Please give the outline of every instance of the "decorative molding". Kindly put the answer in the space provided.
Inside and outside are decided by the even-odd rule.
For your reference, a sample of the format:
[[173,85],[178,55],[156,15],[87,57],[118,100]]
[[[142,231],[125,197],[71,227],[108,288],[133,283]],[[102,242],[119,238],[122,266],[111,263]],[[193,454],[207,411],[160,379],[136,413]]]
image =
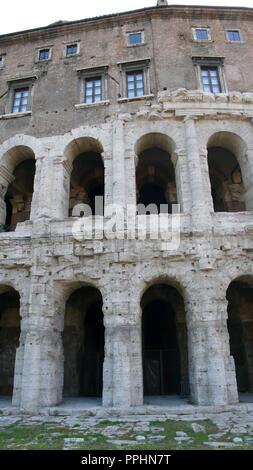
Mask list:
[[0,120],[5,120],[19,118],[32,115],[32,111],[27,111],[25,112],[9,113],[8,114],[0,115]]
[[228,94],[224,93],[215,94],[206,92],[200,89],[192,90],[188,90],[184,88],[179,89],[171,92],[167,91],[163,91],[158,93],[158,102],[163,104],[166,103],[187,102],[195,103],[215,103],[238,104],[253,104],[253,93],[247,92],[243,93],[236,91],[229,92]]
[[135,101],[146,99],[147,101],[135,112],[118,114],[118,119],[127,122],[138,120],[158,121],[165,119],[176,118],[185,120],[192,119],[196,120],[208,117],[208,119],[218,119],[235,118],[241,120],[249,120],[253,123],[253,93],[242,93],[233,91],[227,94],[223,93],[219,94],[206,93],[201,90],[189,90],[181,88],[172,92],[166,91],[159,92],[157,98],[157,102],[148,100],[153,96],[151,95],[131,99],[125,98],[118,100],[118,102]]
[[82,103],[76,104],[74,105],[75,109],[81,109],[95,107],[102,106],[106,106],[110,104],[110,100],[104,100],[100,101],[91,103]]

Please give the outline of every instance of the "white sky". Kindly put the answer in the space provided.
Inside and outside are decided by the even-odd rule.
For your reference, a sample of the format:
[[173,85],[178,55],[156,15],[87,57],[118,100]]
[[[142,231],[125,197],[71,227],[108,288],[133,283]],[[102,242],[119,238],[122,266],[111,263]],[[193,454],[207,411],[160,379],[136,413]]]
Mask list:
[[[0,22],[0,35],[6,33],[44,26],[59,20],[73,20],[113,13],[132,10],[156,5],[156,0],[127,0],[125,1],[109,0],[44,0],[40,1],[32,0],[2,0]],[[180,1],[172,0],[167,3],[175,5],[208,5],[253,7],[253,0],[184,0]]]

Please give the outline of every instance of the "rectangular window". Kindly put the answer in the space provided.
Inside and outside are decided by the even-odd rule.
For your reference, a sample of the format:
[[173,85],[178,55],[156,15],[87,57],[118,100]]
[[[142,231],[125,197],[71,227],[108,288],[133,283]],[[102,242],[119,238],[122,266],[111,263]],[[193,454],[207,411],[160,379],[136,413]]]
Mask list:
[[40,61],[45,61],[50,59],[50,49],[41,49],[39,50],[38,59]]
[[143,42],[142,39],[142,34],[141,32],[137,32],[135,33],[130,33],[128,36],[128,44],[131,45],[137,45],[142,43]]
[[75,55],[78,53],[78,47],[76,43],[75,44],[71,44],[66,46],[66,55],[67,57]]
[[206,41],[210,40],[209,30],[206,28],[195,28],[195,40],[200,41]]
[[240,31],[238,30],[228,30],[227,33],[227,37],[228,41],[233,42],[241,42]]
[[29,88],[28,87],[24,88],[14,89],[14,96],[12,109],[12,113],[23,112],[25,112],[29,110]]
[[4,64],[4,56],[2,55],[0,55],[0,66],[1,68]]
[[127,82],[127,96],[128,98],[139,97],[144,95],[144,77],[142,69],[137,71],[131,71],[127,72],[126,76]]
[[85,86],[84,101],[84,102],[88,104],[95,103],[101,101],[102,101],[102,79],[100,75],[99,77],[89,78],[85,79],[84,88]]
[[220,93],[222,92],[218,69],[218,67],[203,67],[202,65],[201,70],[201,79],[202,83],[203,91],[213,93]]

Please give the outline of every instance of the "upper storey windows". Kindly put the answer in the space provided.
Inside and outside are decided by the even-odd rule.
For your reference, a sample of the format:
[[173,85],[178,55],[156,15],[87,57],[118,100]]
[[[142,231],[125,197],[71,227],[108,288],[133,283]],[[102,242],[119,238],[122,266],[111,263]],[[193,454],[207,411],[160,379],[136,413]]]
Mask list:
[[127,97],[130,98],[139,97],[144,95],[144,77],[143,70],[136,70],[132,71],[128,71],[126,74],[127,86]]
[[144,43],[144,36],[143,32],[133,32],[128,34],[128,44],[129,46],[133,46],[140,45]]
[[79,44],[75,43],[71,44],[66,45],[66,57],[69,57],[77,55],[79,52]]
[[198,82],[203,91],[205,92],[217,94],[227,92],[227,87],[225,75],[224,70],[224,57],[204,57],[200,56],[198,57],[193,57],[193,63],[195,67]]
[[203,42],[210,41],[211,41],[211,36],[210,29],[206,27],[195,27],[197,28],[193,28],[193,36],[195,41]]
[[201,73],[201,79],[203,91],[213,93],[220,93],[222,92],[219,74],[218,67],[216,66],[210,67],[212,66],[202,66],[204,67],[200,67]]
[[232,42],[242,42],[241,37],[241,35],[240,30],[236,29],[232,30],[226,30],[226,35],[227,41]]
[[71,42],[66,42],[64,46],[63,57],[71,58],[72,57],[79,56],[80,54],[80,47],[81,43],[80,40],[74,40]]
[[24,87],[26,88],[18,88],[14,90],[13,101],[12,109],[12,113],[27,112],[29,109],[29,87]]
[[118,63],[119,68],[120,72],[120,79],[119,88],[120,90],[118,102],[129,100],[133,100],[140,99],[144,98],[148,96],[153,97],[153,94],[151,94],[150,85],[150,74],[149,70],[150,66],[150,59],[148,58],[143,60],[136,60],[129,62]]
[[5,61],[5,54],[0,54],[0,67],[1,69],[4,65]]
[[42,49],[38,49],[37,61],[41,62],[42,61],[47,61],[51,60],[52,50],[51,48],[40,48]]
[[100,76],[96,77],[86,78],[84,82],[84,101],[86,104],[90,104],[102,101],[102,78],[103,77]]

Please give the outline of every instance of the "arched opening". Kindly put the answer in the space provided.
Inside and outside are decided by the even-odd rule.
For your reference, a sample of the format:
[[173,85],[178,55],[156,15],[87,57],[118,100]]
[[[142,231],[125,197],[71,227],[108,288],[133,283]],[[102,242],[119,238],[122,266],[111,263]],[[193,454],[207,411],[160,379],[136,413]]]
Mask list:
[[33,151],[28,146],[17,146],[10,149],[3,157],[1,162],[2,168],[1,186],[2,188],[2,199],[0,215],[0,225],[2,230],[9,231],[15,230],[16,226],[19,222],[23,222],[30,219],[31,207],[34,188],[35,166],[35,156]]
[[103,149],[99,142],[92,138],[79,138],[67,146],[66,154],[73,163],[73,167],[70,182],[70,191],[69,214],[71,217],[74,207],[79,204],[85,204],[89,206],[93,215],[103,215],[104,207],[104,165],[102,157]]
[[232,212],[245,211],[246,209],[245,198],[245,190],[240,163],[245,151],[244,145],[240,138],[227,132],[220,132],[211,137],[208,144],[208,163],[211,188],[214,210],[216,212]]
[[238,392],[244,392],[253,393],[253,279],[241,278],[232,282],[227,290],[228,310],[228,322],[227,320],[230,343],[230,352],[234,359],[235,363]]
[[179,395],[182,397],[189,395],[188,360],[187,343],[187,331],[184,307],[184,302],[182,297],[175,287],[170,286],[166,284],[155,284],[148,289],[144,294],[141,301],[142,315],[142,344],[143,366],[143,375],[144,395]]
[[102,378],[104,354],[104,331],[102,305],[102,297],[100,292],[97,288],[87,286],[78,289],[71,294],[66,304],[65,320],[65,324],[63,336],[64,356],[64,397],[102,397]]
[[34,187],[35,167],[35,159],[28,159],[18,164],[13,173],[14,181],[9,186],[5,197],[6,209],[6,222],[5,224],[6,230],[11,231],[15,230],[17,223],[26,221],[30,219],[31,206]]
[[13,391],[14,377],[16,350],[19,346],[20,328],[20,305],[19,294],[13,289],[7,286],[0,286],[0,396],[12,396]]
[[173,151],[173,143],[165,134],[153,133],[143,137],[137,142],[135,150],[138,157],[138,162],[136,170],[136,180],[137,204],[142,204],[146,207],[151,204],[155,204],[157,208],[157,213],[166,212],[172,213],[172,205],[177,203],[177,193],[175,173],[174,167],[171,159],[171,155]]

